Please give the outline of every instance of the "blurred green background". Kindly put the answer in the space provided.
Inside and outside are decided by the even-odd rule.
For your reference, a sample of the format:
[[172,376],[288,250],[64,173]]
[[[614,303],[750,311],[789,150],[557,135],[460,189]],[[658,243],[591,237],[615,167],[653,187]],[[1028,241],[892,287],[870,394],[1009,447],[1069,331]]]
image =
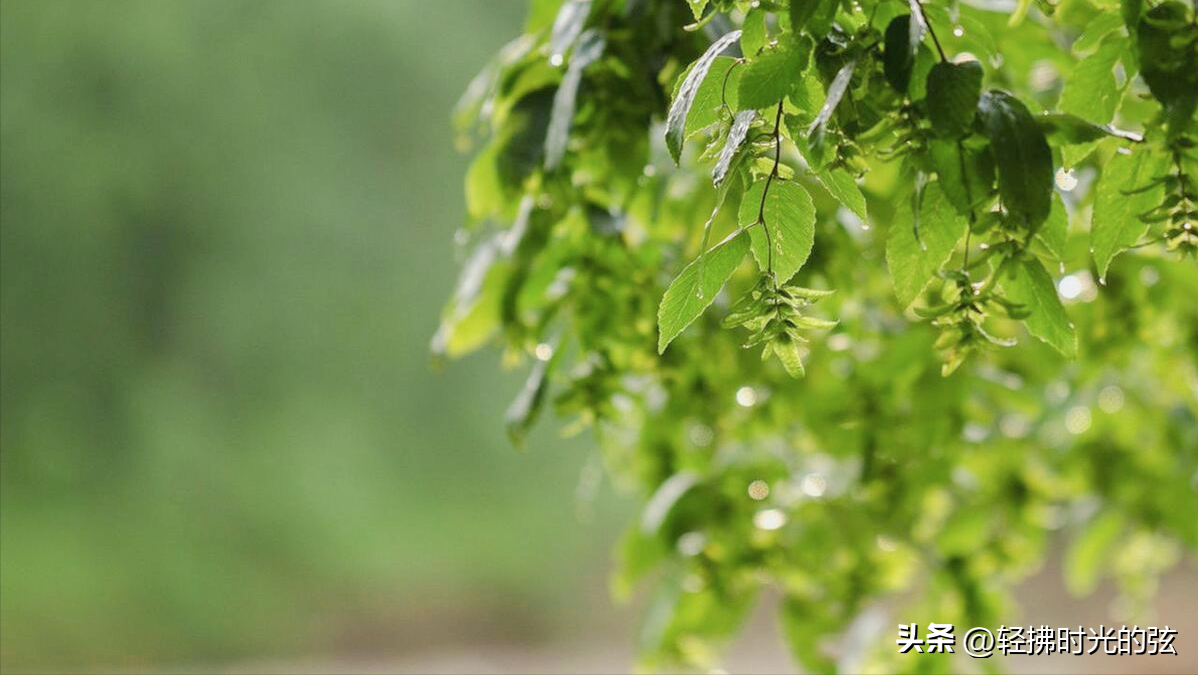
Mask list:
[[463,218],[462,181],[467,159],[454,151],[448,115],[460,91],[495,49],[519,32],[523,1],[423,2],[412,0],[134,0],[5,0],[0,6],[0,420],[0,665],[5,671],[207,665],[245,660],[383,657],[460,642],[551,640],[592,629],[611,610],[604,583],[621,506],[602,489],[593,522],[578,518],[580,473],[593,449],[542,429],[523,453],[512,449],[502,434],[502,413],[524,374],[497,370],[495,351],[434,371],[426,348],[455,277],[453,233]]

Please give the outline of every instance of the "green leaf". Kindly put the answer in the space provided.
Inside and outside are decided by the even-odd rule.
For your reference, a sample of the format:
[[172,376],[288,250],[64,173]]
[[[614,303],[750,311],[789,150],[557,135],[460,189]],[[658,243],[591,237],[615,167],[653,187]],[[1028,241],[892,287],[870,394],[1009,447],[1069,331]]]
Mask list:
[[898,91],[903,94],[907,93],[915,57],[915,53],[910,44],[909,23],[910,15],[900,15],[891,20],[886,29],[884,37],[883,66],[883,72],[889,83]]
[[1093,123],[1070,114],[1060,113],[1045,113],[1035,118],[1047,137],[1058,145],[1091,143],[1107,137],[1114,137],[1135,142],[1143,142],[1143,137],[1139,134],[1115,128],[1109,125]]
[[1036,236],[1041,240],[1053,256],[1059,261],[1063,261],[1065,257],[1069,225],[1067,212],[1059,195],[1054,192],[1050,214]]
[[954,250],[967,231],[967,223],[954,210],[942,191],[939,183],[934,181],[925,186],[918,215],[918,240],[916,234],[915,214],[909,209],[900,207],[890,228],[886,244],[886,259],[897,297],[903,307],[907,307],[917,298],[950,258]]
[[864,222],[868,222],[868,217],[866,200],[853,176],[847,170],[838,168],[819,172],[816,177],[823,186],[843,205],[851,211]]
[[937,135],[949,138],[958,138],[969,134],[977,111],[983,76],[981,64],[976,61],[969,61],[959,64],[940,62],[935,64],[927,76],[927,105],[929,118]]
[[1097,183],[1091,228],[1091,247],[1100,278],[1105,278],[1112,259],[1121,252],[1136,244],[1149,227],[1136,216],[1160,204],[1164,186],[1159,185],[1133,194],[1123,194],[1147,185],[1167,170],[1168,156],[1145,148],[1129,153],[1118,152],[1107,162]]
[[1198,107],[1198,23],[1190,18],[1190,8],[1177,0],[1165,0],[1141,15],[1135,31],[1135,43],[1140,65],[1140,73],[1154,97],[1164,105],[1170,138],[1180,136],[1194,122],[1195,112]]
[[431,351],[438,356],[458,357],[474,350],[486,343],[499,327],[503,286],[511,271],[511,265],[500,256],[509,232],[501,232],[479,245],[473,252],[463,267],[455,292],[443,315],[437,331],[432,340]]
[[545,138],[545,169],[554,170],[564,157],[566,151],[576,106],[577,91],[581,82],[583,70],[602,56],[606,44],[604,39],[595,29],[587,30],[579,39],[578,45],[571,55],[568,68],[554,96],[550,119]]
[[810,42],[805,42],[796,47],[781,46],[765,51],[747,65],[738,85],[738,106],[742,109],[759,109],[775,105],[795,87],[807,65],[808,57],[808,50],[804,48]]
[[657,534],[675,506],[699,481],[699,475],[689,471],[682,471],[671,476],[662,482],[645,506],[640,518],[640,530],[643,534],[650,535]]
[[928,143],[929,156],[939,178],[939,183],[946,197],[959,214],[968,216],[991,198],[994,187],[994,172],[993,157],[987,146],[968,145],[958,140],[933,139]]
[[789,375],[795,378],[801,378],[805,376],[805,370],[801,356],[801,344],[784,333],[768,345],[766,350],[763,354],[763,358],[771,352],[777,357]]
[[749,237],[744,230],[740,229],[687,265],[668,287],[659,306],[658,315],[659,334],[658,349],[662,353],[670,342],[697,318],[712,302],[724,284],[740,264],[749,248]]
[[753,110],[747,110],[737,113],[730,128],[728,136],[715,165],[712,172],[713,182],[717,187],[723,183],[742,144],[752,123],[757,118],[757,112]]
[[1029,315],[1023,320],[1030,334],[1050,345],[1067,358],[1075,358],[1077,354],[1077,338],[1073,326],[1059,298],[1053,279],[1042,263],[1037,258],[1026,258],[1016,263],[1010,277],[1001,279],[1000,282],[1007,293],[1007,299],[1022,306]]
[[766,26],[766,11],[757,5],[750,9],[746,14],[742,24],[741,49],[744,55],[751,58],[759,52],[765,45],[767,41]]
[[1099,12],[1085,27],[1082,34],[1073,44],[1071,48],[1076,55],[1086,53],[1098,46],[1109,34],[1124,27],[1123,18],[1116,12]]
[[711,0],[687,0],[687,3],[690,8],[695,19],[698,20],[702,18],[704,12],[710,1]]
[[[803,187],[795,182],[776,179],[771,182],[763,210],[761,202],[766,180],[761,180],[751,186],[742,198],[739,214],[739,221],[742,228],[748,230],[752,241],[752,251],[761,269],[766,270],[772,260],[772,268],[779,282],[784,283],[798,271],[806,261],[813,247],[816,213],[811,197]],[[763,217],[769,232],[768,244],[772,246],[772,257],[767,242],[766,233],[761,225],[757,225],[759,211]]]
[[566,0],[556,15],[551,32],[550,45],[551,56],[562,58],[578,39],[582,33],[591,8],[591,0]]
[[821,5],[832,3],[835,0],[791,0],[789,7],[789,15],[791,23],[791,30],[796,34],[803,30],[821,8]]
[[741,30],[733,30],[715,41],[695,63],[686,75],[681,84],[667,114],[666,143],[669,151],[676,164],[679,162],[686,129],[686,120],[700,86],[717,56],[738,40],[741,34]]
[[1112,120],[1116,112],[1121,93],[1114,74],[1114,69],[1123,52],[1125,41],[1121,39],[1108,39],[1103,42],[1097,51],[1081,60],[1066,78],[1057,107],[1062,111],[1089,120],[1093,120],[1105,124]]
[[843,66],[839,70],[828,87],[825,101],[819,112],[807,131],[808,137],[822,129],[833,113],[843,97],[848,87],[858,60],[854,58]]
[[527,432],[535,421],[543,405],[547,386],[547,374],[551,360],[538,360],[533,365],[525,384],[509,406],[505,414],[505,424],[510,439],[517,446],[522,446]]
[[1012,214],[1027,221],[1033,229],[1046,219],[1050,211],[1054,177],[1051,151],[1044,134],[1024,104],[1006,92],[991,89],[979,98],[978,113],[986,135],[990,141],[996,162],[999,189],[1005,208]]
[[692,103],[684,125],[684,138],[688,139],[720,121],[724,116],[725,99],[731,110],[736,104],[737,77],[739,69],[735,70],[739,60],[725,56],[719,56],[714,61],[699,86]]

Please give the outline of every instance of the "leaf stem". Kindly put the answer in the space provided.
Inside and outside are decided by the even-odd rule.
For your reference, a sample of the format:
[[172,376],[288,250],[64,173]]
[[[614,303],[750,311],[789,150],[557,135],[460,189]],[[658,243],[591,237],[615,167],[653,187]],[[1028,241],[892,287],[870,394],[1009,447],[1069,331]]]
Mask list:
[[774,178],[778,175],[781,147],[780,124],[784,103],[780,100],[777,106],[772,136],[774,140],[774,161],[771,171],[766,180],[761,199],[756,223],[760,223],[765,233],[767,248],[767,273],[771,278],[776,291],[778,287],[778,282],[773,272],[772,261],[773,249],[771,235],[765,220],[764,211],[767,197]]
[[925,12],[921,0],[911,0],[910,4],[918,9],[924,24],[927,28],[928,32],[932,39],[936,49],[940,57],[941,61],[948,61],[947,57]]

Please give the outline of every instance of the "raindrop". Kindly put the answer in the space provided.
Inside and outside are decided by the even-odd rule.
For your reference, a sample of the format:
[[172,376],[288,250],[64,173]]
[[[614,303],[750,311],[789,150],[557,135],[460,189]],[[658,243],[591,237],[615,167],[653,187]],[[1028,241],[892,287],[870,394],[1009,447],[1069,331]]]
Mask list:
[[678,551],[684,556],[691,557],[698,555],[702,552],[706,545],[706,536],[700,532],[689,532],[684,534],[678,539],[677,544]]
[[965,34],[965,30],[962,26],[958,25],[953,28],[953,35],[959,38]]
[[761,501],[767,498],[771,492],[768,483],[762,480],[753,480],[748,487],[748,494],[750,498],[756,501]]
[[555,67],[558,67],[562,65],[564,61],[563,55],[559,53],[551,55],[550,60],[550,64]]
[[1078,184],[1078,180],[1073,170],[1067,170],[1062,167],[1058,169],[1055,175],[1055,181],[1057,186],[1063,191],[1068,192],[1073,190]]
[[1069,300],[1073,300],[1079,297],[1082,293],[1084,289],[1082,280],[1076,275],[1066,275],[1059,280],[1058,285],[1058,294],[1064,299]]
[[1085,406],[1075,406],[1068,411],[1065,418],[1065,425],[1066,429],[1070,434],[1079,435],[1087,431],[1091,427],[1092,421],[1092,415],[1090,409]]
[[1123,391],[1118,385],[1109,385],[1101,390],[1098,397],[1098,404],[1101,410],[1109,414],[1113,414],[1121,409],[1125,402],[1125,396]]
[[826,480],[820,473],[811,473],[804,478],[801,485],[801,489],[803,493],[810,497],[817,498],[824,495],[827,485]]
[[788,519],[785,513],[778,509],[767,509],[755,513],[753,517],[753,522],[756,527],[762,530],[771,531],[780,529],[786,524]]
[[746,408],[755,405],[758,399],[757,393],[752,387],[744,386],[737,390],[736,395],[736,400],[739,405]]

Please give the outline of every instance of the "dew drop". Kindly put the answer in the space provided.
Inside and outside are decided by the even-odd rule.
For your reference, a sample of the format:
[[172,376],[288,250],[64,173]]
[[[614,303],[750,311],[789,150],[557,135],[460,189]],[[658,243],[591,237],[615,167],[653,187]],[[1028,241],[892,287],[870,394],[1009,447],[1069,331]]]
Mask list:
[[965,29],[959,25],[954,27],[953,31],[953,35],[959,38],[965,34]]

